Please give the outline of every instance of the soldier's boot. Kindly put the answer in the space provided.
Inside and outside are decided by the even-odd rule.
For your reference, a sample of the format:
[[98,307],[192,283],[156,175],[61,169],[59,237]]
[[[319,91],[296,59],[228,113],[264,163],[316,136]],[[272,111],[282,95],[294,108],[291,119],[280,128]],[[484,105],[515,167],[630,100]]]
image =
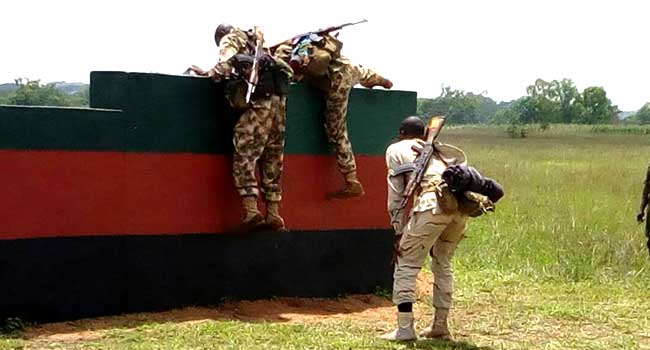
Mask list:
[[258,208],[256,196],[243,196],[242,199],[242,205],[244,213],[244,216],[241,223],[238,228],[238,231],[249,231],[254,229],[258,227],[264,223],[264,219],[261,214]]
[[277,231],[286,231],[285,223],[283,219],[279,213],[279,202],[275,201],[271,201],[266,203],[267,213],[265,224],[269,227],[269,229]]
[[361,85],[367,88],[372,88],[375,86],[381,86],[386,89],[391,89],[393,86],[393,82],[388,79],[381,77],[380,77],[375,80],[371,82],[369,82],[361,83]]
[[435,315],[431,326],[419,334],[420,337],[431,339],[438,339],[450,341],[454,341],[449,331],[448,327],[447,316],[448,318],[449,309],[436,308]]
[[414,325],[414,317],[412,312],[398,312],[397,315],[398,326],[397,329],[391,332],[381,335],[380,338],[385,340],[400,341],[406,341],[417,340],[417,336],[415,332]]
[[344,188],[336,192],[328,194],[328,199],[332,200],[352,198],[359,197],[363,196],[365,192],[362,185],[358,179],[356,171],[352,171],[352,172],[345,174],[345,184]]

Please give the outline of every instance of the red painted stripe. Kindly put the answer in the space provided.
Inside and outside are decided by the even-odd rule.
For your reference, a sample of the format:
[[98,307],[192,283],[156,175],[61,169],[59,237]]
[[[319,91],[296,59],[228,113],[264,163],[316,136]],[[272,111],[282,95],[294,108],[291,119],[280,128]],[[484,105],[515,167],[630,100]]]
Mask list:
[[[170,234],[208,232],[224,232],[234,227],[239,222],[240,204],[233,187],[230,158],[221,155],[50,151],[14,151],[2,150],[0,154],[0,182],[6,184],[0,191],[0,239],[125,234]],[[367,193],[363,198],[341,201],[326,201],[326,192],[338,189],[343,183],[342,176],[337,172],[333,156],[291,155],[285,157],[285,170],[283,179],[284,195],[282,212],[290,230],[328,230],[377,228],[388,227],[388,220],[385,208],[385,164],[382,156],[357,156],[359,174]]]

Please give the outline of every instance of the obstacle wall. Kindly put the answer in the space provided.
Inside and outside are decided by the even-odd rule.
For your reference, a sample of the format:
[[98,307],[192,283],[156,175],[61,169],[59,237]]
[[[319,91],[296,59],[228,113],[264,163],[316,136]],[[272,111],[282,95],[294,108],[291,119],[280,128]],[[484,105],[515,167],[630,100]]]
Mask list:
[[4,185],[0,190],[0,316],[17,316],[41,322],[135,311],[159,310],[188,305],[213,305],[225,299],[252,299],[276,296],[334,296],[349,293],[371,293],[377,288],[391,288],[391,234],[385,210],[385,169],[383,154],[402,118],[415,112],[416,96],[414,92],[354,89],[350,97],[349,130],[366,196],[348,201],[326,201],[326,194],[343,186],[333,157],[329,155],[321,118],[322,100],[317,92],[300,85],[292,85],[289,97],[282,211],[290,232],[283,233],[227,234],[240,221],[240,204],[231,179],[232,129],[237,115],[223,103],[221,86],[200,78],[121,72],[92,72],[91,77],[91,109],[0,106],[0,179]]

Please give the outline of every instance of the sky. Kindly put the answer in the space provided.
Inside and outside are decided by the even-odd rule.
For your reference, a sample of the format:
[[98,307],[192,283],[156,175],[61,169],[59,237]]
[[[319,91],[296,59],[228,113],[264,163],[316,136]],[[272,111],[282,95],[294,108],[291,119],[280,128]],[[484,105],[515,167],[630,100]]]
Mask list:
[[343,54],[355,62],[376,71],[395,82],[394,89],[417,91],[419,97],[437,97],[443,86],[484,94],[498,101],[508,101],[526,95],[525,88],[539,78],[549,80],[571,78],[580,90],[590,86],[603,86],[613,103],[626,112],[636,110],[650,100],[650,29],[647,19],[650,3],[642,0],[486,0],[315,1],[243,0],[229,1],[56,0],[6,0],[0,7],[0,83],[13,82],[15,78],[26,77],[43,81],[89,82],[90,71],[103,70],[181,74],[191,63],[207,68],[216,63],[217,49],[213,40],[214,30],[219,23],[226,22],[242,28],[260,26],[268,43],[275,43],[300,33],[324,27],[365,19],[370,22],[341,30],[339,38],[344,42]]

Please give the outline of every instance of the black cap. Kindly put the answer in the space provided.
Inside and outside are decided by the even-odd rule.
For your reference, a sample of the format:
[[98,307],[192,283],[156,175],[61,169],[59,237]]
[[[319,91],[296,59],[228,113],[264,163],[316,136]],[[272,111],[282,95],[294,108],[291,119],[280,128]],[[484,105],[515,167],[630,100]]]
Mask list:
[[425,125],[424,121],[420,118],[416,116],[409,116],[401,122],[399,129],[399,135],[406,136],[423,137],[425,132]]

